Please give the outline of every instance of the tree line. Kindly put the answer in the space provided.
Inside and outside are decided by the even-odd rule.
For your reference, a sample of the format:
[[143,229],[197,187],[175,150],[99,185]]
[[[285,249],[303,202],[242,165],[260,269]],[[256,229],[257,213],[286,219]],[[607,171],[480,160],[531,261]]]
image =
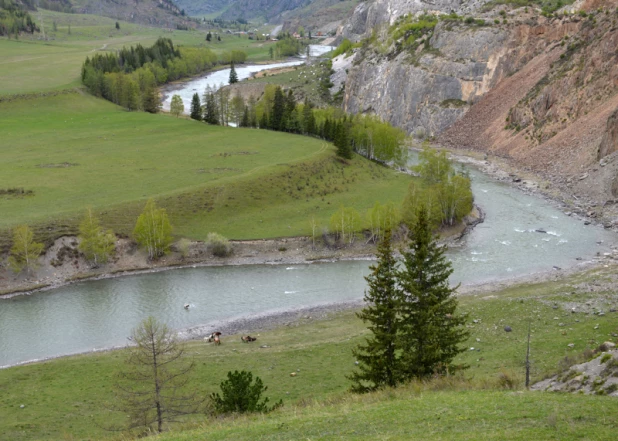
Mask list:
[[219,64],[244,63],[246,59],[246,52],[236,50],[218,55],[206,48],[175,47],[170,39],[159,38],[153,46],[146,48],[139,44],[128,48],[124,48],[117,53],[98,54],[86,59],[82,67],[81,77],[83,83],[93,95],[102,97],[129,110],[142,110],[152,113],[158,112],[160,104],[156,86],[205,71]]
[[221,86],[217,89],[207,87],[202,97],[196,92],[192,98],[190,115],[193,119],[217,125],[227,125],[231,122],[237,126],[273,130],[316,137],[335,143],[339,157],[350,159],[355,152],[369,159],[384,163],[392,162],[402,166],[406,155],[403,145],[405,134],[402,130],[382,121],[378,117],[370,115],[348,115],[338,108],[330,107],[322,109],[316,107],[307,99],[298,104],[291,89],[286,94],[280,86],[268,85],[259,102],[252,96],[247,100],[238,94],[232,97],[231,89]]
[[[173,241],[172,227],[165,209],[157,206],[154,200],[150,199],[137,219],[133,232],[133,239],[147,254],[149,260],[154,261],[169,253]],[[78,249],[90,265],[95,268],[108,262],[115,255],[116,236],[112,230],[103,228],[98,217],[94,213],[92,209],[88,207],[79,225],[78,232]],[[30,272],[38,267],[38,260],[44,249],[44,244],[35,241],[34,233],[28,225],[20,225],[13,229],[13,244],[10,250],[8,260],[9,268],[16,273],[24,271]],[[206,241],[207,249],[215,256],[224,257],[230,254],[232,250],[229,241],[224,237],[216,233],[209,233]],[[188,244],[180,241],[178,248],[184,258],[187,253]]]

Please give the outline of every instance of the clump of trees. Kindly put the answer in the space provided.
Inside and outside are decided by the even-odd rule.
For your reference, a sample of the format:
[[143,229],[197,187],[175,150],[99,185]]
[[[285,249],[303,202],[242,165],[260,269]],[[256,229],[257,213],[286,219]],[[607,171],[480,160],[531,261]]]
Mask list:
[[[233,121],[237,126],[272,130],[317,137],[334,143],[338,156],[349,160],[355,152],[369,159],[383,163],[404,164],[406,157],[406,151],[403,145],[405,134],[402,130],[382,121],[378,117],[369,115],[347,115],[338,108],[332,107],[321,109],[315,108],[307,98],[303,103],[297,103],[292,91],[285,92],[278,86],[268,84],[261,99],[257,101],[252,97],[246,101],[239,95],[232,97],[230,89],[222,86],[216,90],[208,86],[202,98],[202,120],[210,124],[226,125]],[[197,111],[197,103],[194,96],[195,107]]]
[[292,56],[299,55],[302,51],[305,45],[301,40],[297,39],[292,36],[288,33],[279,34],[277,43],[275,44],[274,55],[277,58],[287,57]]
[[0,0],[0,36],[8,35],[9,37],[13,34],[16,38],[22,32],[30,33],[39,32],[39,29],[34,22],[28,11],[13,0]]
[[473,198],[470,179],[465,172],[457,172],[444,151],[439,152],[426,146],[419,154],[419,165],[415,167],[415,171],[420,175],[420,181],[412,181],[409,186],[408,192],[402,204],[402,219],[409,224],[415,224],[419,206],[426,207],[429,222],[434,228],[440,226],[451,226],[457,223],[473,209]]
[[349,376],[353,382],[352,391],[365,392],[388,386],[392,387],[416,379],[425,379],[435,375],[442,375],[465,369],[466,365],[454,365],[454,358],[465,350],[461,345],[470,336],[464,326],[466,317],[457,313],[456,288],[450,288],[449,277],[454,269],[444,255],[445,247],[439,247],[433,235],[426,208],[420,206],[409,235],[409,244],[407,250],[402,251],[403,258],[400,264],[393,256],[390,231],[385,233],[378,249],[378,262],[371,267],[371,274],[366,277],[368,288],[365,294],[366,306],[357,316],[369,324],[372,335],[353,351],[359,363],[359,368]]
[[152,47],[144,47],[140,44],[122,49],[118,53],[96,54],[91,58],[87,58],[82,67],[81,77],[83,83],[93,95],[102,97],[130,110],[142,110],[153,113],[158,112],[160,105],[156,87],[162,84],[205,71],[219,64],[242,63],[246,60],[246,54],[241,51],[226,52],[219,55],[207,48],[175,47],[171,40],[166,38],[159,38]]

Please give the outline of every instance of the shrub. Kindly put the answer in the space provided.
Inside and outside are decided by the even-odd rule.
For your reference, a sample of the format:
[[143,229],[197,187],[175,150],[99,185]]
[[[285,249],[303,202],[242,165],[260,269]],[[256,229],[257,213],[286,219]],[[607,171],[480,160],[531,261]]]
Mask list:
[[513,390],[518,388],[521,382],[520,379],[516,378],[512,373],[506,371],[502,371],[498,376],[497,383],[498,387],[504,389],[508,389]]
[[217,233],[208,233],[206,242],[208,250],[214,255],[218,257],[226,257],[230,255],[232,251],[231,245],[227,239],[221,235]]
[[228,372],[227,379],[222,382],[220,386],[222,394],[214,393],[210,396],[216,412],[220,414],[238,412],[238,413],[255,412],[260,412],[264,413],[269,412],[283,405],[282,399],[270,407],[267,404],[269,400],[266,396],[260,403],[262,394],[267,388],[259,377],[256,377],[254,383],[252,372],[242,371]]

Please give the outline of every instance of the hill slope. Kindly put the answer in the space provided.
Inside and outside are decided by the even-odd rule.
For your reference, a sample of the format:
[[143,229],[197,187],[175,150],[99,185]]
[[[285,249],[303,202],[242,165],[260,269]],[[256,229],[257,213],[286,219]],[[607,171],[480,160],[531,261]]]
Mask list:
[[171,0],[143,0],[139,1],[129,0],[71,0],[74,6],[74,11],[83,14],[93,14],[108,17],[115,19],[152,26],[171,28],[176,28],[178,24],[182,26],[197,27],[196,23],[181,15],[182,10]]

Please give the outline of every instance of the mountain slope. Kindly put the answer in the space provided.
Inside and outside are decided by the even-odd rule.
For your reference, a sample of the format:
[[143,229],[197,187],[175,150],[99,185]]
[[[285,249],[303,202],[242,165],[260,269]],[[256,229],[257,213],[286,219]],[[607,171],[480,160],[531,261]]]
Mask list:
[[196,23],[181,15],[182,11],[172,0],[73,0],[74,11],[79,13],[99,15],[125,21],[161,27],[174,28],[178,25],[185,26],[195,27]]

